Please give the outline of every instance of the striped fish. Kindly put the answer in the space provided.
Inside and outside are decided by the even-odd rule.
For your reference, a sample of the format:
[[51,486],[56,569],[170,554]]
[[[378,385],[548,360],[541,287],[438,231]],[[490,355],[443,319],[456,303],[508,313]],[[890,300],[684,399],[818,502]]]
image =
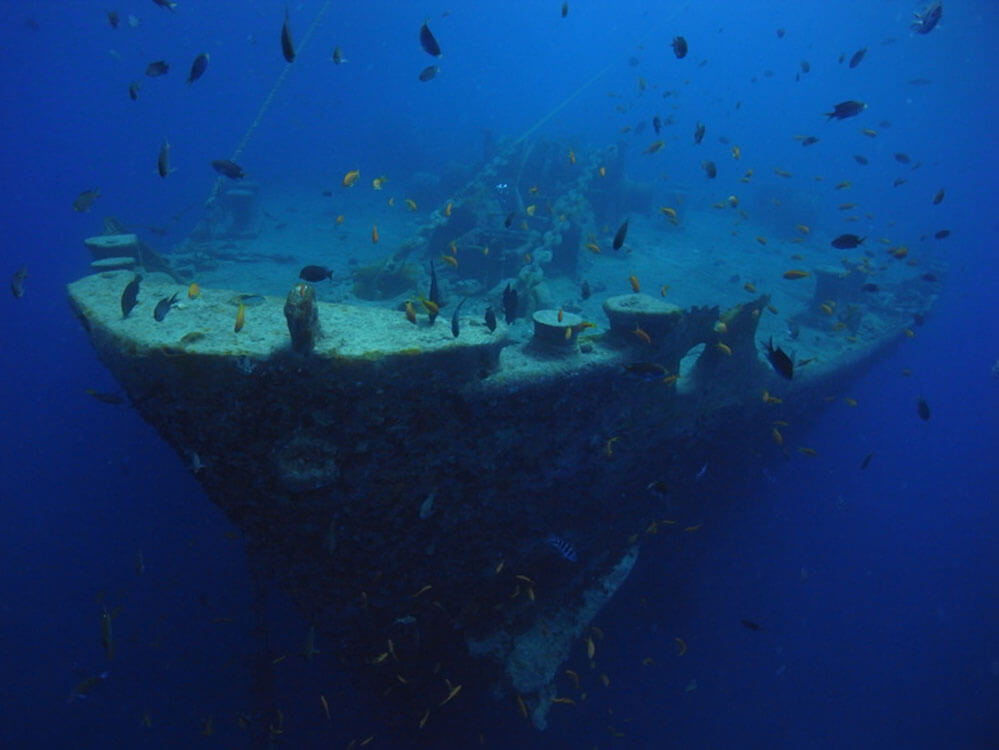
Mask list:
[[555,548],[563,558],[570,562],[578,562],[578,557],[577,552],[569,542],[557,535],[551,534],[546,538],[546,543]]

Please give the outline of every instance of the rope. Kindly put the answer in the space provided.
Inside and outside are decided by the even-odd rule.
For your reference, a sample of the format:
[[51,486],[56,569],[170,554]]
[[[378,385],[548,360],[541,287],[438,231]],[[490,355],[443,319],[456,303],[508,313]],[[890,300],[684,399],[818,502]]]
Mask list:
[[[261,104],[254,118],[232,154],[231,161],[235,162],[245,149],[255,131],[264,117],[278,92],[292,69],[292,63],[287,63]],[[299,54],[306,48],[324,16],[330,7],[332,0],[324,0],[324,3],[303,37],[298,47]],[[206,201],[206,205],[210,204],[219,194],[225,181],[225,177],[219,176],[215,182]]]

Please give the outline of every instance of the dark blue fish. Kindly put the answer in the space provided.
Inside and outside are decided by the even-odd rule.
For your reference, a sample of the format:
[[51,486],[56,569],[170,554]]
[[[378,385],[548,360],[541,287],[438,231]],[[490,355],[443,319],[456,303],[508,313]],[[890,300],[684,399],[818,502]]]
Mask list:
[[938,1],[934,1],[920,12],[914,12],[915,20],[910,24],[915,33],[924,35],[933,30],[942,17],[942,3]]
[[426,21],[425,21],[420,30],[420,43],[424,51],[433,56],[438,58],[442,56],[442,51],[436,39],[430,30]]
[[571,544],[564,539],[556,535],[552,534],[546,539],[546,543],[555,548],[563,558],[570,562],[578,562],[578,557],[577,552]]

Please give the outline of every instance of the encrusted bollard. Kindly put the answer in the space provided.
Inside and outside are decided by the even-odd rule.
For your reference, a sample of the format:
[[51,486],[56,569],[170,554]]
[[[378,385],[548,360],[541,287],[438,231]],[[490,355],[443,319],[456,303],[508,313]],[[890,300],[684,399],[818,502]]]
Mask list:
[[318,311],[314,289],[309,284],[299,283],[294,286],[287,296],[284,311],[292,343],[292,349],[299,354],[308,355],[313,351],[316,341],[320,334]]

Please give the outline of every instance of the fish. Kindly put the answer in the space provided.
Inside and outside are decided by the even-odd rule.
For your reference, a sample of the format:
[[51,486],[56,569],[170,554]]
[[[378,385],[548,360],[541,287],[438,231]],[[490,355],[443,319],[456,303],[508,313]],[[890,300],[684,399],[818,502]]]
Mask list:
[[867,454],[862,461],[859,467],[862,470],[867,468],[871,461],[874,455],[873,451],[872,453]]
[[939,205],[943,200],[945,196],[945,190],[941,187],[935,194],[932,200],[933,205]]
[[871,138],[875,138],[878,134],[876,130],[869,128],[865,128],[860,131],[863,135]]
[[913,13],[914,19],[911,24],[911,28],[915,33],[923,35],[930,33],[936,27],[942,16],[942,3],[938,0],[933,1],[921,11]]
[[570,562],[579,562],[579,555],[576,554],[576,550],[571,544],[561,537],[556,534],[549,534],[547,539],[545,539],[545,543],[555,548],[562,557]]
[[316,634],[314,626],[310,626],[305,639],[302,654],[308,661],[312,661],[315,655],[322,653],[321,651],[315,648],[315,638]]
[[739,621],[747,628],[754,631],[763,631],[764,629],[761,625],[754,621],[746,619],[743,619]]
[[612,246],[614,250],[620,250],[624,243],[627,233],[629,220],[626,218],[620,226],[614,236]]
[[672,41],[671,46],[677,59],[682,59],[688,54],[688,44],[683,36],[676,36]]
[[332,282],[333,271],[327,267],[319,265],[308,265],[300,269],[299,278],[305,281],[314,282],[319,282],[329,278]]
[[857,67],[864,58],[868,49],[866,47],[861,49],[854,53],[850,59],[848,67],[852,69],[853,68]]
[[97,198],[101,196],[100,188],[92,188],[94,189],[82,191],[73,202],[73,209],[77,212],[85,213],[90,210]]
[[337,45],[332,52],[332,60],[334,64],[339,65],[346,62],[349,62],[349,60],[343,56],[342,49]]
[[637,324],[635,328],[632,332],[634,335],[648,345],[653,344],[650,335],[644,330],[639,326]]
[[779,346],[775,348],[771,337],[767,345],[766,357],[775,371],[784,378],[790,380],[793,378],[793,373],[794,365],[793,361]]
[[207,69],[210,57],[209,53],[201,53],[196,57],[192,63],[186,83],[190,86],[203,75]]
[[157,168],[158,173],[161,178],[166,178],[172,170],[170,167],[170,144],[165,138],[158,153]]
[[939,240],[940,239],[944,239],[950,235],[950,230],[944,229],[938,231],[934,233],[934,238]]
[[842,102],[835,104],[832,112],[826,112],[827,120],[836,119],[840,120],[849,118],[858,115],[868,108],[866,103],[854,100],[847,100]]
[[149,63],[146,68],[145,75],[149,77],[158,77],[166,74],[169,69],[169,64],[162,60],[158,60]]
[[373,244],[377,244],[380,238],[378,232],[377,225],[373,225],[372,228],[371,238]]
[[154,4],[160,7],[165,8],[172,11],[175,10],[177,3],[172,0],[153,0]]
[[138,95],[140,88],[140,84],[138,81],[134,81],[129,84],[128,90],[129,96],[132,101],[136,101],[138,99]]
[[162,322],[175,304],[176,305],[178,293],[174,293],[170,298],[164,297],[158,302],[154,309],[153,317],[158,322]]
[[118,29],[120,22],[120,17],[119,13],[115,10],[107,11],[107,18],[109,25],[114,29]]
[[454,337],[457,338],[460,332],[459,319],[458,315],[461,307],[468,298],[464,297],[457,305],[452,315],[451,324],[451,330]]
[[806,74],[810,72],[810,63],[806,60],[802,60],[800,63],[800,68],[802,73],[806,73]]
[[859,164],[865,166],[869,164],[868,158],[862,155],[853,155],[854,160]]
[[246,176],[244,170],[238,165],[230,160],[218,159],[211,162],[213,169],[219,174],[234,180],[241,179]]
[[284,58],[288,63],[292,63],[296,56],[290,28],[288,7],[286,7],[285,14],[280,36],[282,52]]
[[484,317],[485,323],[490,333],[494,332],[497,326],[497,321],[495,313],[491,306],[486,308]]
[[245,312],[246,306],[241,302],[238,307],[234,327],[234,332],[239,333],[245,324]]
[[640,286],[639,281],[636,275],[633,274],[628,277],[628,280],[632,288],[635,293],[640,293]]
[[408,210],[412,211],[414,212],[418,210],[418,204],[414,200],[409,198],[405,198],[404,201],[406,203]]
[[199,286],[196,282],[192,282],[188,288],[188,298],[193,300],[199,297],[201,292]]
[[660,378],[666,375],[668,371],[666,367],[658,363],[652,362],[635,362],[623,365],[625,372],[631,375],[650,380]]
[[706,160],[702,161],[701,165],[709,179],[714,179],[717,175],[717,169],[714,161]]
[[436,303],[431,300],[420,297],[420,301],[426,311],[427,311],[430,325],[433,325],[440,311],[440,307]]
[[561,17],[566,18],[568,14],[569,8],[567,0],[564,1],[561,7]]
[[806,147],[812,145],[818,142],[819,138],[815,136],[807,136],[801,140],[801,146]]
[[405,304],[405,311],[406,319],[411,323],[415,325],[417,324],[416,312],[413,303],[408,300]]
[[67,702],[71,702],[77,699],[83,700],[98,686],[110,676],[110,671],[104,671],[99,674],[83,678],[77,684],[72,690]]
[[649,145],[646,149],[642,150],[644,154],[651,154],[655,153],[665,146],[665,141],[661,140],[657,140]]
[[865,241],[866,237],[859,237],[854,234],[842,234],[831,241],[831,245],[835,248],[840,249],[852,249],[857,247]]
[[137,303],[137,299],[142,275],[136,274],[132,280],[128,283],[122,293],[120,300],[123,318],[127,318],[130,313]]
[[417,79],[421,82],[426,82],[431,80],[436,77],[440,70],[439,66],[435,65],[426,66],[419,74]]
[[807,277],[809,276],[809,272],[803,270],[795,269],[790,269],[782,274],[783,278],[790,280],[795,280]]
[[516,213],[511,211],[504,219],[504,228],[510,228],[512,225],[516,215]]
[[359,170],[353,169],[346,172],[342,180],[342,187],[352,187],[356,183],[359,178],[360,174]]
[[917,412],[920,418],[924,421],[928,421],[930,418],[930,409],[924,397],[920,396],[917,401]]
[[695,145],[701,143],[706,132],[706,126],[701,122],[697,122],[694,134],[694,141]]
[[420,28],[419,37],[422,49],[430,55],[438,58],[442,57],[442,52],[438,42],[429,28],[426,20]]
[[24,295],[24,281],[28,276],[26,266],[21,266],[13,275],[10,282],[10,288],[12,293],[15,298],[22,298]]
[[106,657],[109,661],[113,659],[115,649],[114,645],[112,627],[112,613],[105,605],[101,615],[101,644],[105,652]]
[[517,317],[518,301],[518,292],[508,283],[504,290],[502,299],[504,310],[505,320],[508,325],[512,324]]
[[908,154],[901,152],[897,152],[892,155],[896,161],[902,164],[908,164],[911,162],[911,158]]
[[440,307],[444,305],[443,297],[438,284],[433,259],[430,262],[430,283],[428,295],[430,300]]

